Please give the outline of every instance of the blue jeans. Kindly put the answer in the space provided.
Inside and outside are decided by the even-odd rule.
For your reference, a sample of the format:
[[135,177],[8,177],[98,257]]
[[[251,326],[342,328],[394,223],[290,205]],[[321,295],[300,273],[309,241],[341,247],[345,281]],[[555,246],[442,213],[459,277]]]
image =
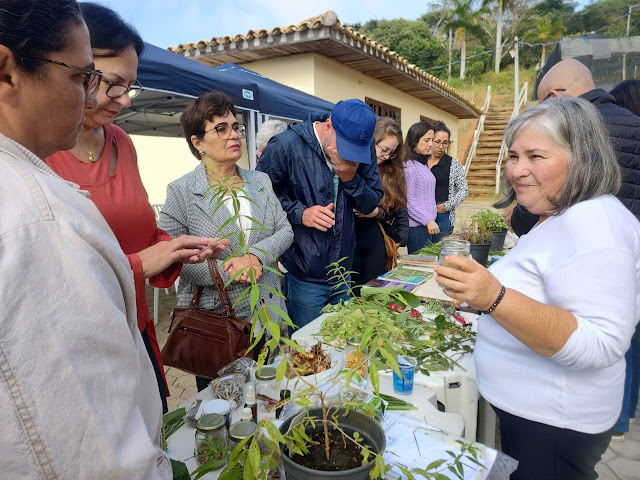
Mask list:
[[427,240],[432,243],[437,243],[444,237],[452,233],[453,227],[450,222],[450,212],[440,213],[438,212],[435,220],[440,230],[440,233],[433,235],[427,235]]
[[[336,304],[340,299],[347,300],[350,298],[347,290],[336,291],[333,286],[327,283],[319,284],[304,281],[288,273],[284,274],[284,294],[286,298],[286,303],[289,314],[294,324],[300,329],[317,318],[321,313],[322,308],[328,304]],[[346,280],[351,280],[349,275]]]
[[622,408],[620,416],[613,428],[614,432],[621,433],[629,432],[629,422],[631,418],[635,418],[638,401],[640,386],[640,323],[636,328],[635,332],[632,338],[631,344],[625,356],[626,364],[626,373]]
[[411,254],[417,251],[428,243],[437,243],[445,236],[449,235],[454,230],[450,222],[450,212],[438,213],[435,220],[440,230],[440,233],[433,235],[428,234],[426,226],[410,227],[408,241],[407,243],[408,253]]

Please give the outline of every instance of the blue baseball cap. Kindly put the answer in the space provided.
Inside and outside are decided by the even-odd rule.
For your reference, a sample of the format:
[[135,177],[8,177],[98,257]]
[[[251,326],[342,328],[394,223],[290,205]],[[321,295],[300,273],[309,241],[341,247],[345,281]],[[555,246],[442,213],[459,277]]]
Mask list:
[[372,138],[376,122],[375,116],[371,108],[359,99],[349,99],[337,103],[332,111],[330,119],[333,127],[336,133],[336,145],[339,155],[346,160],[366,164],[371,164],[371,157],[370,142]]

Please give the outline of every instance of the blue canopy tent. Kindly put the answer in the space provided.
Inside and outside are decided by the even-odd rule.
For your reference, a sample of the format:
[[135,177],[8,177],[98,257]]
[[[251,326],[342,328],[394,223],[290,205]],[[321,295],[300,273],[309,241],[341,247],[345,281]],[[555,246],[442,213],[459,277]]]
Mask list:
[[213,71],[235,80],[240,83],[246,82],[257,85],[259,94],[258,99],[258,109],[262,114],[295,120],[305,120],[310,112],[331,112],[334,105],[330,102],[308,94],[296,89],[283,85],[257,73],[232,63],[227,63],[212,68]]
[[182,136],[179,120],[180,114],[191,100],[202,93],[213,90],[221,90],[229,96],[241,112],[248,131],[247,145],[250,162],[255,156],[255,134],[259,125],[267,118],[272,117],[301,121],[311,112],[330,112],[334,104],[283,85],[234,64],[228,64],[213,68],[145,42],[145,49],[139,60],[138,80],[145,89],[132,100],[130,108],[124,109],[114,122],[130,134],[165,136]]

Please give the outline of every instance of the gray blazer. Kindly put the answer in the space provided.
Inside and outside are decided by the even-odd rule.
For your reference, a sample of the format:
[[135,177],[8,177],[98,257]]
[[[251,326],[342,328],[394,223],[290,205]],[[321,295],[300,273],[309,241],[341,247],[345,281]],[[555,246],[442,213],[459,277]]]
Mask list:
[[[158,226],[166,231],[174,238],[183,234],[219,237],[226,235],[232,244],[217,256],[218,267],[225,283],[229,281],[229,273],[221,271],[223,262],[231,253],[240,249],[238,222],[229,222],[221,229],[222,225],[231,218],[232,202],[215,210],[214,193],[210,190],[204,166],[199,164],[194,170],[168,185],[166,202],[159,217]],[[256,203],[251,205],[251,217],[262,225],[263,230],[254,225],[255,230],[250,231],[248,241],[250,252],[258,257],[264,266],[276,268],[275,261],[293,242],[293,232],[279,201],[273,191],[269,176],[261,172],[245,170],[238,167],[248,197]],[[177,307],[189,306],[197,284],[205,287],[199,307],[223,311],[206,263],[200,264],[184,264],[180,278]],[[280,276],[264,268],[259,282],[261,298],[268,304],[272,304],[286,311],[285,301],[269,289],[281,292]],[[245,294],[235,307],[235,314],[248,321],[252,320],[249,295]],[[232,281],[227,287],[231,301],[235,303],[248,285]],[[280,319],[271,309],[272,318]]]

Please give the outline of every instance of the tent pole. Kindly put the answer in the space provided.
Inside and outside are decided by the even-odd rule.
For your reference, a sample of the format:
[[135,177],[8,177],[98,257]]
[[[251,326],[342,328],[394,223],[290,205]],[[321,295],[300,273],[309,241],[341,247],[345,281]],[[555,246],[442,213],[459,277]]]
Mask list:
[[256,147],[256,137],[258,125],[257,124],[256,117],[259,113],[252,110],[247,111],[248,124],[246,129],[247,133],[247,139],[246,137],[248,156],[249,166],[250,170],[254,170],[256,167],[256,156],[257,152]]

